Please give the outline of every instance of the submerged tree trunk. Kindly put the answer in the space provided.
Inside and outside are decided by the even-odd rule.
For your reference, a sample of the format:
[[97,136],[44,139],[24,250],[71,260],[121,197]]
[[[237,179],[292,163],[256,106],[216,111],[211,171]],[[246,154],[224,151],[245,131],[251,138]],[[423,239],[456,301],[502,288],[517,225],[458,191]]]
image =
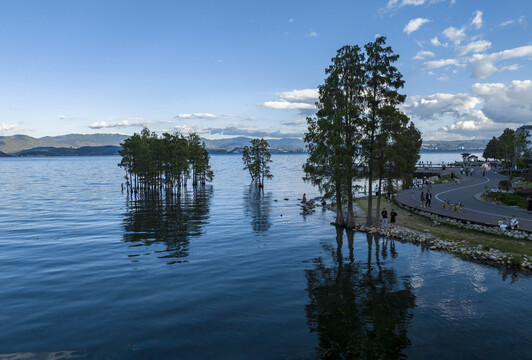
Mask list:
[[[336,196],[336,209],[337,217],[336,215],[335,225],[338,226],[345,227],[345,221],[343,213],[342,204],[342,198],[340,193],[337,189]],[[339,187],[336,188],[339,189]]]
[[372,226],[373,224],[372,211],[372,194],[373,190],[372,186],[373,182],[373,175],[371,169],[369,170],[368,179],[368,188],[369,192],[368,203],[368,207],[366,223],[367,226]]
[[382,192],[382,171],[379,175],[378,186],[379,190],[377,198],[377,203],[376,207],[375,218],[376,220],[379,219],[380,207]]

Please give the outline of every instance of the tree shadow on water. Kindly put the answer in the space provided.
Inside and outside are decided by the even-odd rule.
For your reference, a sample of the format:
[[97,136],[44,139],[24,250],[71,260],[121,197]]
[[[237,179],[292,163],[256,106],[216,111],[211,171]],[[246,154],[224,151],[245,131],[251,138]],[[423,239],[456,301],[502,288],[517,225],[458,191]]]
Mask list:
[[190,238],[202,236],[203,226],[208,223],[212,190],[211,186],[206,188],[199,188],[193,191],[185,191],[179,196],[153,197],[149,196],[132,199],[128,199],[123,221],[124,233],[123,238],[124,242],[133,243],[131,247],[140,246],[149,246],[153,244],[164,244],[166,249],[155,251],[162,254],[159,258],[168,258],[175,259],[170,263],[185,262],[185,258],[189,255]]
[[312,332],[317,332],[318,338],[317,357],[321,359],[388,359],[405,358],[404,350],[411,344],[406,332],[413,315],[412,310],[415,306],[415,296],[408,280],[398,281],[395,271],[381,264],[382,246],[390,246],[388,242],[381,243],[379,238],[367,233],[368,251],[367,262],[355,261],[354,252],[354,232],[347,230],[349,258],[343,258],[342,251],[344,229],[337,227],[336,250],[330,248],[333,263],[320,257],[314,260],[313,269],[306,270],[307,290],[310,302],[305,308],[308,326]]
[[265,194],[263,190],[254,184],[245,187],[243,199],[244,205],[244,215],[252,219],[250,223],[253,231],[257,234],[263,234],[269,230],[272,225],[270,220],[271,214],[271,193]]

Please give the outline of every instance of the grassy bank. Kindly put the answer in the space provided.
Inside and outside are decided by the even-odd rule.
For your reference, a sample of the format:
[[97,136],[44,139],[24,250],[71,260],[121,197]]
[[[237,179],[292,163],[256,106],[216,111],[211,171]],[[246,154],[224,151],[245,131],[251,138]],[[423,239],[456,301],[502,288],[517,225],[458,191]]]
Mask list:
[[[444,240],[465,242],[472,247],[476,247],[480,246],[485,249],[492,248],[506,253],[516,255],[516,263],[521,256],[525,255],[529,257],[532,256],[532,241],[515,239],[501,235],[487,233],[476,230],[463,228],[445,223],[440,223],[436,226],[433,225],[433,220],[425,216],[419,215],[404,209],[392,202],[381,198],[381,208],[386,207],[389,214],[393,207],[398,214],[397,219],[397,225],[403,226],[415,230],[432,234],[432,235]],[[367,212],[368,206],[367,198],[357,200],[357,204],[363,211]],[[376,199],[374,199],[372,204],[376,205]]]

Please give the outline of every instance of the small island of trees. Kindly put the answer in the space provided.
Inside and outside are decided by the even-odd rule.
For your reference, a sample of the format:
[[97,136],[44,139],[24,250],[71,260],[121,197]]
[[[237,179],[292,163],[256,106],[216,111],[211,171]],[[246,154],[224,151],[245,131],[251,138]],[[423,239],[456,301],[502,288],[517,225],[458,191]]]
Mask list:
[[212,181],[213,175],[209,162],[210,158],[204,144],[197,134],[190,134],[186,137],[178,133],[173,134],[163,133],[161,137],[145,127],[140,134],[135,134],[122,142],[122,149],[118,152],[123,158],[118,165],[126,170],[125,180],[127,191],[136,194],[140,192],[160,194],[164,190],[172,194],[180,194],[182,188],[187,185],[187,180],[191,177],[193,187],[200,185],[205,185],[206,181]]
[[251,140],[251,146],[246,146],[243,148],[242,157],[244,165],[244,170],[248,170],[252,181],[260,188],[264,188],[264,180],[273,178],[270,169],[269,163],[272,162],[268,143],[264,138],[259,139],[255,139]]

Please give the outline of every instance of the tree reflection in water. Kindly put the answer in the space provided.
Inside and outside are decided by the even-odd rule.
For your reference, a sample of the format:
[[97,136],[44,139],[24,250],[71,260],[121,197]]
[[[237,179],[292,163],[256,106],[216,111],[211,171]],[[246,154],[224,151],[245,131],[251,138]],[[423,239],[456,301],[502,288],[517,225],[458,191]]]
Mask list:
[[272,225],[270,221],[271,198],[271,194],[269,193],[265,195],[262,189],[254,184],[245,187],[243,200],[244,202],[244,212],[245,216],[250,217],[252,229],[255,233],[260,234],[267,232]]
[[189,241],[191,237],[197,237],[202,235],[203,227],[207,222],[209,215],[210,200],[212,196],[212,187],[197,188],[193,191],[185,191],[179,197],[170,195],[165,197],[151,196],[129,199],[126,204],[126,211],[123,223],[124,227],[123,241],[137,243],[132,246],[148,246],[154,244],[165,244],[166,248],[160,258],[169,258],[176,259],[170,263],[181,262],[188,256],[189,248]]
[[[398,281],[395,271],[381,264],[380,256],[383,250],[379,247],[386,247],[386,253],[396,254],[392,239],[381,243],[379,238],[367,233],[368,253],[367,262],[355,261],[353,252],[354,232],[349,230],[347,232],[349,255],[348,259],[343,259],[342,250],[344,229],[337,227],[337,250],[330,249],[332,256],[332,265],[320,258],[315,259],[313,268],[306,271],[306,275],[310,302],[305,308],[307,322],[311,331],[317,332],[319,341],[318,357],[322,359],[382,359],[406,357],[403,351],[411,343],[406,332],[412,317],[412,310],[415,306],[415,298],[408,280]],[[371,260],[375,255],[375,262]]]

